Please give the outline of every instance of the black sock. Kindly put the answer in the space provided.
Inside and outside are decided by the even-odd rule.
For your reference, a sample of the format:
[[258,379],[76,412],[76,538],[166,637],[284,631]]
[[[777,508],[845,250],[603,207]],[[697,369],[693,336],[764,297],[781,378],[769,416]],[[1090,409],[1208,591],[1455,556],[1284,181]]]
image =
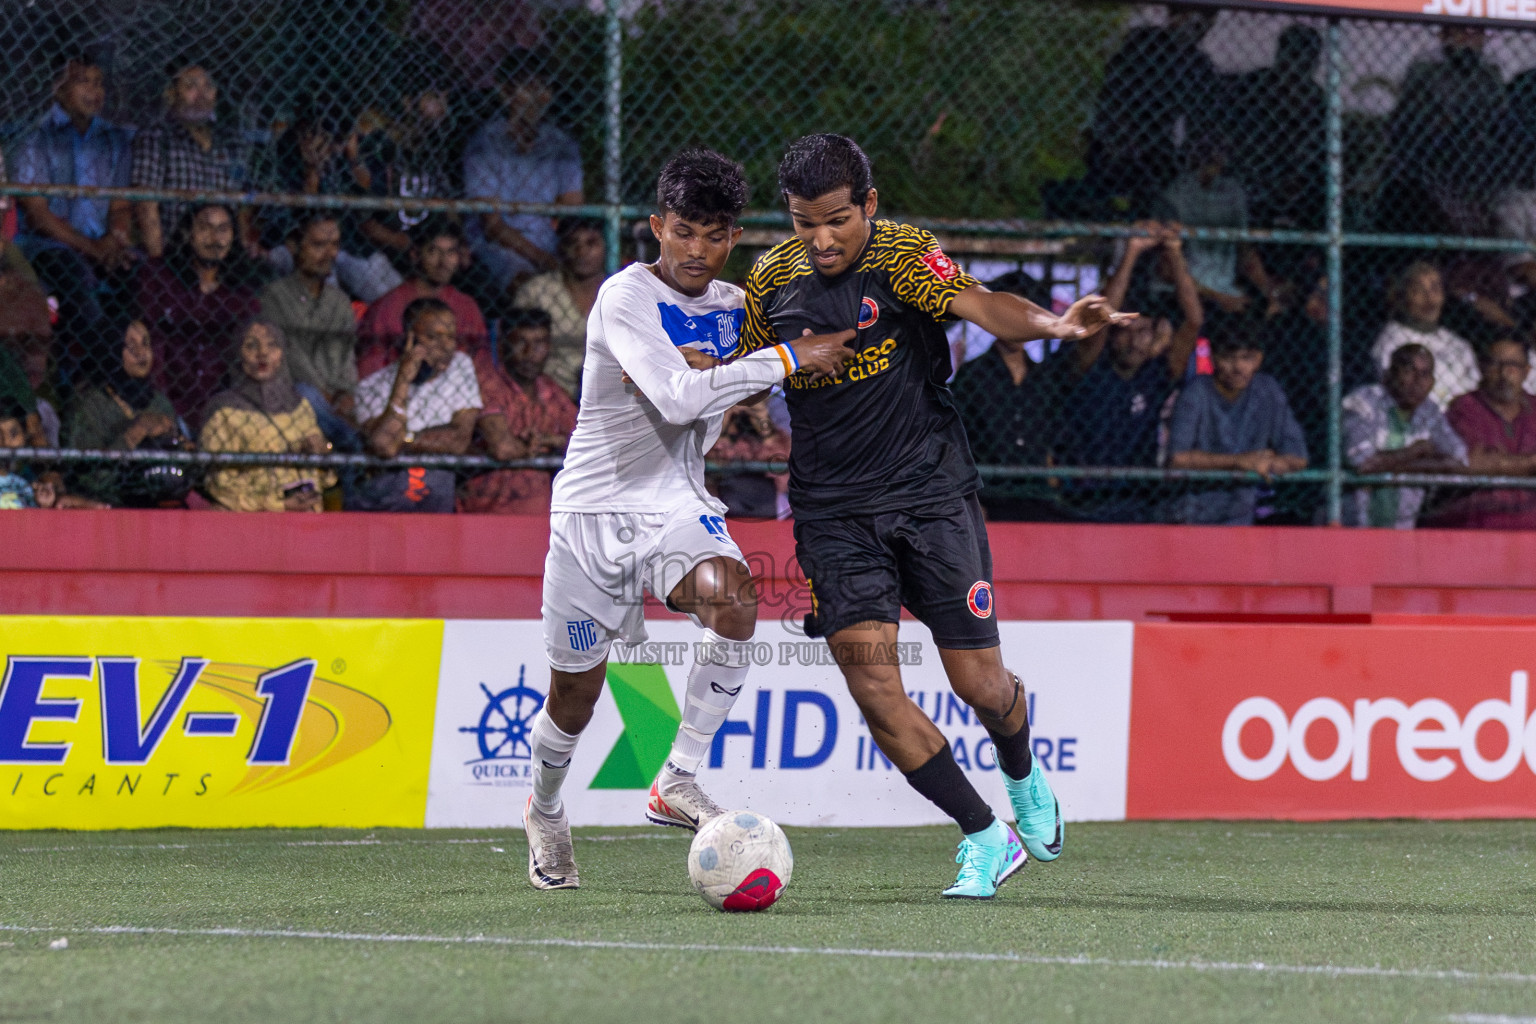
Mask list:
[[986,828],[995,820],[992,810],[963,773],[956,762],[951,748],[946,744],[940,751],[918,768],[904,774],[910,785],[954,819],[965,834],[972,834]]
[[1033,762],[1030,746],[1030,730],[1027,720],[1014,735],[1005,737],[989,729],[996,753],[998,765],[1007,776],[1016,781],[1022,780],[1030,774]]
[[[1016,781],[1024,780],[1031,772],[1033,761],[1030,745],[1030,728],[1027,713],[1023,723],[1017,732],[1010,736],[1004,736],[988,727],[988,732],[993,742],[999,767],[1010,778]],[[1014,702],[1022,696],[1022,684],[1014,674],[1015,689]]]

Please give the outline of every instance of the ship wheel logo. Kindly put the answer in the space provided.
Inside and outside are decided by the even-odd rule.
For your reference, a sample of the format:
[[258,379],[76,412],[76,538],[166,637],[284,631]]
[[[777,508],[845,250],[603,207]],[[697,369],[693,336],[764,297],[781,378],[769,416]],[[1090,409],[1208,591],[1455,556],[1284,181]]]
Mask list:
[[459,728],[460,733],[476,734],[481,757],[475,760],[532,760],[531,739],[532,720],[544,704],[545,697],[537,691],[524,685],[525,666],[521,666],[517,686],[494,693],[482,682],[478,685],[488,702],[476,726]]

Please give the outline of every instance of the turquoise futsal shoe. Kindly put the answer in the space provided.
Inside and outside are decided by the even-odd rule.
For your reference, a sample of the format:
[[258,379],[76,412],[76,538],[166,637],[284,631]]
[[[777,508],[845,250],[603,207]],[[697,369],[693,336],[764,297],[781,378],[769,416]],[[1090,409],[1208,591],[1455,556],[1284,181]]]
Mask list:
[[1037,760],[1032,765],[1031,772],[1024,780],[1018,781],[1009,777],[1006,772],[1000,772],[1016,816],[1017,828],[1029,855],[1040,861],[1053,861],[1059,857],[1063,849],[1064,831],[1058,802]]
[[1005,837],[1002,842],[994,843],[979,842],[966,836],[960,844],[956,861],[961,867],[955,884],[941,893],[944,898],[991,899],[1003,882],[1025,865],[1027,857],[1024,847],[1012,829],[995,822]]

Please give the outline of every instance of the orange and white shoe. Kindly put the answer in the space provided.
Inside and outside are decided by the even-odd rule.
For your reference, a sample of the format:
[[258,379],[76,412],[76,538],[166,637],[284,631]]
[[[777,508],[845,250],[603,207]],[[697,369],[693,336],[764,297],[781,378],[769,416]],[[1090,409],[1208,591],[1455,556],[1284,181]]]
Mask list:
[[667,764],[662,769],[651,787],[645,816],[651,823],[684,828],[695,833],[705,823],[725,811],[701,790],[694,775],[675,771]]

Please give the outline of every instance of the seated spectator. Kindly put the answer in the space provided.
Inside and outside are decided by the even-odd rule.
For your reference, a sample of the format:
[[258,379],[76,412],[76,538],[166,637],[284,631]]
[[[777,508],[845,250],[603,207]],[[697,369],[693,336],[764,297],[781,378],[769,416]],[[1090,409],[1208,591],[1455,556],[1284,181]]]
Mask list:
[[[139,131],[132,141],[131,183],[134,188],[159,190],[242,191],[249,181],[250,150],[235,130],[216,121],[218,89],[208,67],[196,59],[178,58],[166,66],[167,82],[164,94],[165,114],[163,120]],[[147,201],[136,203],[134,212],[145,251],[153,259],[159,259],[174,247],[174,232],[188,212],[189,202],[178,200],[165,202]],[[262,256],[250,208],[239,209],[239,240],[244,251],[253,256]]]
[[[368,195],[404,199],[445,198],[461,194],[462,165],[458,155],[464,149],[449,96],[450,73],[426,51],[406,54],[398,71],[400,78],[400,116],[362,137],[362,160],[368,176]],[[386,253],[400,272],[409,274],[414,247],[413,230],[431,216],[420,209],[406,209],[375,211],[359,223],[359,231],[375,246]]]
[[[59,301],[60,331],[66,341],[64,374],[67,382],[79,373],[80,364],[108,354],[85,352],[82,346],[104,315],[99,294],[107,281],[117,282],[133,263],[130,238],[131,213],[127,203],[88,198],[53,198],[34,196],[18,200],[23,217],[17,243],[47,289]],[[17,183],[123,188],[130,184],[130,132],[100,117],[106,98],[103,69],[89,51],[67,52],[57,64],[52,109],[18,142],[14,175]]]
[[548,372],[572,399],[578,397],[580,376],[585,354],[586,325],[598,291],[606,276],[607,247],[602,225],[597,222],[567,218],[561,220],[557,229],[559,268],[534,277],[519,286],[516,297],[517,306],[543,309],[550,316],[552,352]]
[[[499,361],[483,348],[474,356],[474,366],[483,405],[477,421],[477,431],[487,454],[499,460],[563,454],[576,423],[577,407],[544,369],[551,350],[549,317],[540,309],[513,309],[499,324]],[[552,471],[527,469],[523,470],[495,470],[470,478],[458,499],[458,511],[547,515],[550,507]]]
[[[1064,364],[1061,355],[1036,364],[1020,341],[995,338],[982,354],[963,363],[950,386],[975,459],[980,464],[1002,466],[1038,466],[1050,464],[1054,417],[1059,410]],[[1054,491],[1037,478],[991,481],[978,497],[989,520],[1060,520],[1067,517]]]
[[1415,60],[1406,73],[1384,136],[1391,147],[1382,169],[1383,181],[1376,203],[1379,230],[1423,234],[1482,235],[1488,231],[1492,201],[1503,170],[1498,132],[1507,100],[1500,68],[1483,54],[1487,36],[1482,26],[1473,24],[1443,24],[1439,29],[1441,54]]
[[278,325],[285,334],[288,370],[295,383],[315,388],[325,403],[344,419],[351,419],[358,380],[356,322],[350,301],[342,291],[327,281],[335,266],[341,237],[338,221],[329,213],[318,212],[309,215],[296,226],[292,236],[296,256],[294,273],[266,284],[259,296],[262,317]]
[[1176,315],[1157,307],[1127,324],[1100,331],[1076,344],[1072,349],[1073,388],[1067,396],[1058,450],[1063,464],[1106,466],[1154,466],[1157,456],[1157,431],[1166,401],[1188,372],[1189,359],[1202,330],[1203,311],[1196,285],[1188,269],[1178,225],[1141,224],[1150,234],[1128,238],[1125,255],[1106,288],[1106,298],[1118,308],[1132,309],[1141,303],[1127,302],[1131,279],[1142,256],[1155,253],[1159,276],[1173,284],[1180,304]]
[[450,284],[460,269],[463,253],[463,232],[457,224],[440,215],[433,215],[412,230],[414,271],[409,280],[371,304],[358,326],[359,346],[357,373],[362,377],[373,373],[391,361],[398,350],[404,334],[403,311],[419,298],[434,298],[446,303],[455,315],[460,345],[468,352],[477,353],[487,343],[488,331],[479,307],[472,298]]
[[[1303,434],[1279,385],[1268,375],[1260,372],[1264,357],[1262,334],[1249,322],[1238,322],[1213,338],[1213,374],[1197,377],[1179,394],[1170,420],[1169,467],[1176,469],[1245,471],[1258,474],[1265,479],[1306,468],[1308,459]],[[1224,525],[1251,525],[1255,519],[1257,489],[1252,486],[1219,486],[1175,500],[1175,518],[1181,522]]]
[[[43,508],[106,508],[104,504],[85,497],[66,493],[60,476],[54,471],[31,480],[12,462],[0,461],[0,509]],[[0,393],[0,449],[31,447],[25,429],[26,409],[12,396]]]
[[[1057,451],[1060,464],[1090,466],[1153,466],[1157,463],[1159,431],[1167,413],[1167,403],[1184,378],[1203,323],[1203,311],[1196,285],[1187,268],[1178,226],[1153,223],[1141,225],[1151,234],[1129,238],[1124,257],[1106,289],[1106,297],[1116,308],[1129,309],[1126,298],[1137,263],[1147,253],[1157,253],[1160,273],[1175,285],[1180,310],[1177,319],[1163,310],[1149,310],[1130,323],[1107,328],[1077,343],[1070,357],[1073,385],[1065,397]],[[1135,493],[1139,485],[1113,481],[1085,482],[1074,488],[1075,502],[1097,521],[1141,521],[1151,516],[1154,505]]]
[[1475,351],[1516,331],[1518,322],[1511,282],[1504,263],[1496,254],[1464,253],[1450,257],[1441,273],[1446,299],[1441,324],[1470,343]]
[[1220,114],[1220,81],[1210,57],[1201,48],[1202,40],[1215,24],[1217,11],[1200,7],[1170,4],[1167,27],[1144,25],[1129,30],[1119,50],[1107,62],[1090,131],[1091,141],[1087,155],[1088,177],[1100,191],[1127,200],[1133,216],[1148,216],[1156,195],[1177,173],[1178,139],[1205,133]]
[[[408,305],[403,314],[405,334],[399,360],[363,379],[358,388],[357,413],[362,423],[360,430],[369,451],[384,458],[413,453],[467,454],[482,405],[472,358],[457,349],[457,324],[452,309],[440,299],[420,298]],[[380,471],[349,498],[348,507],[366,511],[449,512],[454,510],[454,474],[449,470],[416,468]]]
[[[214,396],[204,414],[198,444],[204,451],[324,454],[330,450],[308,401],[296,392],[285,362],[285,344],[282,329],[270,321],[254,320],[241,332],[237,360],[231,375],[233,387]],[[329,470],[276,466],[243,467],[221,466],[210,470],[205,486],[210,498],[223,508],[238,511],[322,511],[322,492],[336,481]]]
[[[543,120],[553,97],[536,53],[521,51],[510,54],[501,65],[498,82],[506,116],[490,121],[470,139],[464,158],[465,191],[469,197],[523,203],[575,205],[582,202],[582,168],[578,145],[568,134]],[[468,233],[476,258],[485,263],[498,297],[517,279],[556,268],[556,237],[552,219],[546,216],[486,214],[471,220]]]
[[1248,188],[1252,217],[1262,225],[1298,229],[1322,229],[1325,217],[1326,94],[1316,75],[1323,48],[1322,34],[1314,27],[1292,24],[1280,32],[1274,65],[1238,76],[1231,91],[1234,170]]
[[[1454,399],[1445,415],[1458,436],[1466,443],[1471,472],[1483,475],[1512,476],[1536,476],[1536,405],[1522,386],[1530,371],[1529,349],[1523,342],[1505,338],[1487,347],[1479,361],[1480,378],[1477,390]],[[1493,529],[1536,529],[1536,490],[1474,490],[1436,514],[1430,522],[1433,526]]]
[[52,409],[34,390],[43,383],[51,340],[51,327],[47,302],[38,288],[16,274],[0,273],[0,394],[14,397],[25,411],[23,424],[29,447],[53,447],[58,435],[50,436],[48,420]]
[[[760,402],[735,406],[725,413],[720,437],[708,454],[711,460],[722,462],[774,461],[787,462],[790,450],[790,435],[775,424],[770,411],[771,397]],[[719,473],[712,481],[716,495],[727,507],[727,515],[742,518],[787,519],[791,513],[787,495],[788,473]]]
[[[1213,137],[1194,140],[1190,147],[1189,169],[1178,176],[1159,197],[1158,216],[1191,227],[1246,229],[1249,223],[1245,190],[1239,180],[1225,175],[1227,159],[1224,143]],[[1190,241],[1184,250],[1189,272],[1196,284],[1202,299],[1228,315],[1245,313],[1250,302],[1238,280],[1239,274],[1278,311],[1279,284],[1271,279],[1257,251],[1250,246],[1224,241]]]
[[1439,270],[1428,262],[1416,261],[1405,269],[1395,283],[1390,295],[1391,320],[1383,329],[1371,349],[1372,360],[1384,373],[1388,367],[1392,353],[1405,344],[1417,344],[1427,349],[1433,357],[1436,369],[1436,380],[1430,398],[1444,410],[1456,395],[1469,391],[1475,384],[1477,361],[1472,348],[1464,339],[1442,326],[1440,322],[1445,303],[1443,280]]
[[[151,378],[154,356],[148,329],[141,321],[132,321],[123,332],[116,332],[121,347],[114,360],[92,367],[93,375],[75,393],[65,440],[70,448],[130,451],[144,447],[166,449],[190,447],[186,429],[164,392],[156,388]],[[75,475],[75,491],[112,505],[156,505],[176,491],[184,498],[186,475],[178,466],[175,473],[163,472],[167,468],[129,464],[88,466]]]
[[[24,424],[29,414],[21,403],[11,394],[0,392],[0,448],[7,449],[31,447]],[[30,481],[17,472],[17,467],[9,461],[0,462],[0,511],[39,507]]]
[[[340,124],[335,116],[340,102],[323,96],[305,98],[303,114],[272,144],[271,166],[266,172],[275,191],[314,195],[369,194],[373,176],[363,160],[358,126]],[[331,258],[336,282],[342,290],[363,303],[371,302],[400,284],[401,277],[387,254],[376,246],[360,228],[369,216],[365,213],[329,212],[323,215],[338,228],[337,250]],[[313,223],[317,212],[291,207],[269,209],[263,219],[276,229],[284,241],[270,252],[267,258],[280,273],[292,270],[299,258],[300,236]]]
[[150,262],[140,268],[137,292],[138,315],[149,328],[154,346],[155,380],[177,409],[190,416],[198,415],[221,388],[240,325],[257,314],[256,284],[259,268],[235,249],[235,219],[222,204],[190,207],[181,217],[169,255],[163,262]]
[[[1325,452],[1328,444],[1329,401],[1321,370],[1328,365],[1328,337],[1329,293],[1327,276],[1317,276],[1282,313],[1265,321],[1267,371],[1280,384],[1303,428],[1309,452]],[[1343,371],[1344,389],[1359,383],[1378,381],[1381,373],[1372,365],[1367,365],[1369,340],[1353,349],[1346,342]]]
[[[1344,455],[1349,467],[1358,473],[1455,473],[1467,470],[1467,449],[1436,404],[1427,400],[1435,379],[1433,355],[1423,346],[1407,344],[1394,351],[1383,383],[1363,385],[1344,397],[1342,411]],[[1422,488],[1386,488],[1356,488],[1345,495],[1343,525],[1412,529],[1426,494]]]

